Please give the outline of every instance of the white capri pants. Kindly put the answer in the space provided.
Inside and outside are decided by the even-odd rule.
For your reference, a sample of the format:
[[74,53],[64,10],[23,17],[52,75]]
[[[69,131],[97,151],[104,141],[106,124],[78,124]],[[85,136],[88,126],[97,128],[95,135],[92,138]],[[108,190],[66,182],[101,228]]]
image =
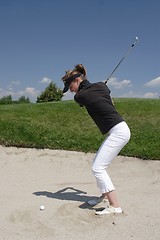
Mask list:
[[121,150],[128,142],[130,138],[130,130],[128,126],[125,121],[124,121],[111,128],[111,130],[107,133],[109,134],[103,142],[99,149],[93,162],[92,169],[92,170],[97,182],[97,186],[99,187],[101,194],[113,191],[115,188],[108,174],[107,173],[106,169],[114,158],[116,157]]

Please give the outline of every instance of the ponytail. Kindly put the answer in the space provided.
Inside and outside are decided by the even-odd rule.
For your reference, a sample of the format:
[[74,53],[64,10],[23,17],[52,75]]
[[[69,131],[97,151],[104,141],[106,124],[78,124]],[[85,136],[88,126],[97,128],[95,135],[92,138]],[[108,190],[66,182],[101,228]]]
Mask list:
[[74,70],[79,73],[83,75],[84,79],[85,78],[87,73],[85,67],[81,64],[77,64],[79,65],[76,65]]
[[85,67],[81,64],[77,64],[73,70],[70,70],[66,71],[65,75],[62,77],[62,80],[65,81],[69,78],[77,74],[80,74],[82,79],[85,80],[86,79],[86,75],[87,73]]

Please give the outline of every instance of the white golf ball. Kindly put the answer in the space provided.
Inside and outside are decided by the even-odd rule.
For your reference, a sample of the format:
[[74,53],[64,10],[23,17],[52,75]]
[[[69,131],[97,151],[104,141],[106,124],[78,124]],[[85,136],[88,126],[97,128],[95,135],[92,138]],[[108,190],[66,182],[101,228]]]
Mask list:
[[44,211],[45,208],[44,205],[41,205],[40,208],[41,211]]
[[138,37],[136,37],[136,41],[138,41]]

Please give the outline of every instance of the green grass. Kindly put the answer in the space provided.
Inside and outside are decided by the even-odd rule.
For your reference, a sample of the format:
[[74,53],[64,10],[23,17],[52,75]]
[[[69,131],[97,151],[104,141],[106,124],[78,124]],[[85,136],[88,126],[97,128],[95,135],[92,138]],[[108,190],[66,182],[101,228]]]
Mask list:
[[[86,112],[85,108],[81,108],[73,101],[61,101],[61,102],[33,104],[0,105],[0,144],[7,146],[27,147],[71,150],[89,152],[96,152],[103,140],[105,136],[102,135]],[[125,119],[130,127],[132,136],[130,141],[123,149],[120,154],[122,155],[138,157],[144,159],[160,159],[160,100],[158,99],[153,100],[141,99],[114,99],[116,108]]]

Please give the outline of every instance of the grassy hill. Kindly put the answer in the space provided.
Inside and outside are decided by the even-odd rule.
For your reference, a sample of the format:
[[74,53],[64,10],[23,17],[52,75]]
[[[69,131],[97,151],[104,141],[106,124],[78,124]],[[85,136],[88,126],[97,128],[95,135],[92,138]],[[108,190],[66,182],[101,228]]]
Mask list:
[[[103,140],[105,136],[102,135],[86,112],[85,108],[81,108],[73,101],[63,101],[59,102],[34,104],[33,103],[27,104],[0,105],[0,144],[7,146],[27,147],[71,150],[89,152],[96,152]],[[131,130],[131,140],[120,153],[121,155],[132,156],[147,159],[160,159],[160,100],[156,99],[152,100],[148,99],[114,99],[116,108],[127,122]]]

